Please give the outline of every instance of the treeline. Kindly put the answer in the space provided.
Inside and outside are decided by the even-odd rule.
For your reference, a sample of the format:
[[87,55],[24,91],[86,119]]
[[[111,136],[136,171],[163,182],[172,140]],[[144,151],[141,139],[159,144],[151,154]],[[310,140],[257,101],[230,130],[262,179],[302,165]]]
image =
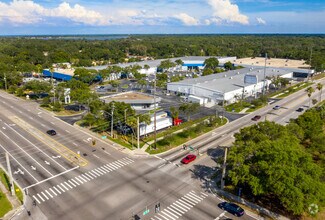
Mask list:
[[[78,40],[46,39],[48,40],[24,38],[0,38],[0,72],[5,71],[17,71],[21,72],[38,71],[41,65],[42,68],[48,67],[53,63],[71,62],[75,67],[84,66],[92,66],[94,61],[101,64],[125,62],[128,54],[136,56],[149,56],[155,59],[186,56],[225,56],[250,57],[264,56],[266,52],[270,58],[304,59],[308,62],[312,53],[312,66],[319,70],[325,68],[325,35],[252,35],[149,35],[139,36],[135,35],[125,39],[100,41]],[[138,58],[132,58],[128,61],[136,61]]]
[[325,129],[325,102],[321,106],[309,110],[296,119],[291,120],[289,124],[285,126],[267,121],[256,124],[252,126],[241,129],[235,136],[236,139],[232,148],[231,147],[228,163],[229,169],[228,179],[229,183],[241,189],[245,198],[254,198],[256,203],[271,204],[276,211],[285,210],[286,214],[299,215],[309,212],[309,208],[312,203],[318,205],[319,209],[325,205]]

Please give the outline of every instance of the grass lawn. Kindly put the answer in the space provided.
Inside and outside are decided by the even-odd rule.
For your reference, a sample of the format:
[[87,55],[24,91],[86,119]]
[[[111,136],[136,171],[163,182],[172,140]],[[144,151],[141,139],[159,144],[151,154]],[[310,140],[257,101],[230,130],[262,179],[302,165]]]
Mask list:
[[[10,190],[9,186],[10,186],[9,178],[8,177],[3,170],[0,169],[0,179],[1,181],[7,189],[8,190]],[[14,183],[15,193],[18,199],[21,203],[22,205],[23,203],[23,193],[19,187],[15,184]]]
[[12,207],[9,201],[6,197],[5,194],[3,194],[0,190],[0,218],[2,217],[11,210],[12,210]]
[[300,83],[296,85],[292,86],[291,87],[287,89],[282,92],[283,94],[277,97],[279,98],[283,98],[289,96],[289,95],[294,93],[298,91],[308,87],[312,85],[314,83],[310,82],[305,82],[307,83]]

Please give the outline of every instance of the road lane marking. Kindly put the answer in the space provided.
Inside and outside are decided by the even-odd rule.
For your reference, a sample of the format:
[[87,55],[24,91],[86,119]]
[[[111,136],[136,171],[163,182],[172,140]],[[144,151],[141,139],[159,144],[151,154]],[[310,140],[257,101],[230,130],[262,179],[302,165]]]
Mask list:
[[95,154],[93,154],[93,156],[99,159],[100,157]]
[[53,197],[46,189],[45,191],[52,199]]
[[50,180],[51,179],[55,178],[69,172],[79,168],[79,166],[72,168],[56,175],[49,178],[45,179],[41,181],[39,181],[36,183],[24,188],[24,190],[35,186]]
[[161,214],[165,215],[173,220],[175,220],[177,219],[173,217],[168,214],[167,215],[167,210],[166,209],[163,211],[161,211]]
[[199,202],[203,200],[202,198],[199,199],[189,194],[186,195],[187,198],[191,198],[192,200],[193,202],[193,200]]
[[208,195],[202,192],[200,193],[206,196],[208,196]]
[[157,214],[167,220],[170,220],[159,213]]
[[53,188],[60,194],[61,194],[61,190],[60,192],[54,185]]
[[43,195],[48,201],[49,199],[44,192],[41,192],[42,196]]
[[50,191],[56,196],[57,196],[56,192],[51,188],[49,188]]
[[218,220],[223,217],[226,213],[226,211],[222,212],[217,218],[214,219],[217,220]]
[[37,194],[38,197],[44,202],[46,201],[39,195],[41,194]]
[[177,216],[182,216],[182,213],[179,213],[176,209],[172,209],[170,205],[169,207],[165,208],[172,213],[176,214],[174,215]]
[[62,192],[66,192],[65,191],[59,184],[57,185],[56,185]]
[[72,133],[70,131],[66,130],[64,130],[68,133]]
[[49,122],[54,125],[56,124],[53,122]]
[[177,204],[177,202],[174,203],[170,206],[174,206],[173,205],[177,207],[183,211],[184,213],[188,211],[190,209],[185,209],[185,208]]
[[179,212],[183,214],[186,212],[187,211],[185,211],[177,206],[176,204],[171,204],[173,205],[169,205]]
[[9,150],[8,152],[0,143],[0,147],[7,153],[12,157],[10,158],[13,158],[17,163],[18,164],[23,168],[21,169],[24,169],[38,184],[39,180],[36,179],[27,169],[23,166],[22,165],[15,157],[14,158],[10,152],[9,154]]
[[37,203],[40,204],[40,202],[34,195],[32,196]]

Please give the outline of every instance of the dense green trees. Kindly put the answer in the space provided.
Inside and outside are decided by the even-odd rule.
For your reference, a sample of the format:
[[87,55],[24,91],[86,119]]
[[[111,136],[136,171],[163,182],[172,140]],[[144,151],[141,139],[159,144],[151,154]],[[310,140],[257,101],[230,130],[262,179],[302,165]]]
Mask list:
[[325,152],[325,134],[322,128],[325,124],[325,104],[320,107],[307,111],[297,119],[292,121],[286,126],[267,121],[256,124],[252,126],[241,129],[239,133],[235,134],[236,139],[233,146],[230,150],[228,164],[229,173],[228,177],[235,186],[243,188],[245,193],[266,197],[272,200],[280,201],[280,205],[293,214],[299,215],[308,210],[308,206],[313,203],[323,206],[325,203],[325,185],[323,181],[325,177],[325,157],[323,156]]

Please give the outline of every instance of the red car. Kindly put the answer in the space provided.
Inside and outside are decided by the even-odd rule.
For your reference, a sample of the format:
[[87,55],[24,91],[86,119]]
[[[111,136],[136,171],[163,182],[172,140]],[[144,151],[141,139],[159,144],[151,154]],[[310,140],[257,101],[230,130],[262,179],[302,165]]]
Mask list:
[[196,156],[192,154],[190,154],[188,155],[180,161],[182,162],[180,163],[187,164],[195,160],[196,158]]

